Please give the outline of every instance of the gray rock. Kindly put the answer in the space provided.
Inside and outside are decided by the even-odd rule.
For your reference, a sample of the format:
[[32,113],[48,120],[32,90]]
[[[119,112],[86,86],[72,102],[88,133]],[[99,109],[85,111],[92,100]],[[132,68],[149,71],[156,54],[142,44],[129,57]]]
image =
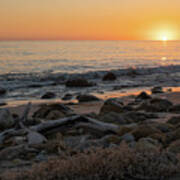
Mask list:
[[56,94],[52,92],[48,92],[44,94],[41,98],[42,99],[51,99],[56,97]]
[[135,141],[135,139],[133,135],[129,133],[126,134],[122,136],[121,137],[122,141],[125,141],[126,143],[130,143]]
[[103,80],[104,81],[113,81],[117,79],[116,75],[114,73],[110,72],[108,72],[108,73],[104,75]]
[[163,88],[161,86],[157,86],[151,89],[152,94],[164,93]]
[[27,135],[28,144],[31,145],[36,145],[41,144],[47,141],[47,140],[44,136],[37,132],[30,131]]
[[100,101],[100,99],[93,95],[89,94],[81,94],[83,95],[78,95],[77,98],[79,102],[87,102],[96,101]]
[[152,99],[151,98],[151,96],[147,94],[147,93],[143,91],[143,92],[140,93],[135,99],[135,101],[139,101]]
[[71,100],[73,96],[72,94],[65,94],[63,98],[61,99],[65,101],[67,100]]
[[125,110],[124,109],[123,103],[115,99],[111,98],[111,99],[106,100],[103,106],[100,111],[100,113],[113,112],[121,113]]
[[64,84],[68,87],[91,87],[95,85],[94,83],[90,82],[87,80],[83,78],[79,78],[75,79],[70,79]]

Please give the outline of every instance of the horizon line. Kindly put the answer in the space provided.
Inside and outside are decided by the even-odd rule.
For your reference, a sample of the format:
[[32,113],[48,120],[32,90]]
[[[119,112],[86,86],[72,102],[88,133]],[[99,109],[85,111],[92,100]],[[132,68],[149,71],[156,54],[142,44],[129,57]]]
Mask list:
[[[152,40],[148,39],[150,40],[146,39],[147,40],[143,39],[145,40],[141,39],[143,40],[139,39],[135,40],[136,39],[129,40],[131,39],[116,39],[118,40],[112,39],[0,39],[0,42],[7,41],[164,41],[162,40]],[[178,40],[166,40],[166,42],[171,41],[180,41],[180,39],[176,39]]]

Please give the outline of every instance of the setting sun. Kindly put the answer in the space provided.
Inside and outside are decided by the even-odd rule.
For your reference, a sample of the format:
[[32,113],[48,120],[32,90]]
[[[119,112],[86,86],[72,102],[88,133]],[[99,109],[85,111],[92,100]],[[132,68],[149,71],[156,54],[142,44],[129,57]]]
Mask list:
[[162,39],[163,41],[167,41],[168,40],[166,36],[163,36]]
[[178,32],[178,27],[173,23],[169,22],[166,22],[162,23],[158,23],[158,25],[156,24],[153,25],[153,23],[149,28],[148,34],[149,36],[149,40],[167,41],[171,40],[175,40],[179,39]]

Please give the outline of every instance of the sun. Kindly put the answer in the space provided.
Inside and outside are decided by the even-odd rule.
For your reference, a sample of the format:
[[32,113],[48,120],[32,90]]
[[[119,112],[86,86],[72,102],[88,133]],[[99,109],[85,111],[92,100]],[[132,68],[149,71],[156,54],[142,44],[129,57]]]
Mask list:
[[163,36],[162,39],[163,41],[167,41],[168,40],[167,36]]
[[156,25],[155,25],[150,28],[149,29],[148,33],[149,39],[153,40],[164,41],[168,41],[177,40],[178,38],[178,28],[174,25],[169,23],[160,24]]

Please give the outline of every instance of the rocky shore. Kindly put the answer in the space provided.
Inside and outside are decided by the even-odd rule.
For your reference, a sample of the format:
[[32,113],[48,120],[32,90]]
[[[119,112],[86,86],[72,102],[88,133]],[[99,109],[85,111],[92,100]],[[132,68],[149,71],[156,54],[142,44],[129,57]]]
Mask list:
[[[24,179],[28,176],[35,180],[38,179],[52,179],[58,176],[61,179],[83,179],[87,171],[87,179],[102,179],[106,168],[110,168],[107,179],[117,178],[122,179],[172,179],[180,173],[180,161],[179,157],[180,151],[180,92],[171,92],[160,87],[156,87],[151,90],[151,93],[144,92],[140,92],[136,95],[104,99],[95,96],[90,94],[77,95],[77,103],[49,103],[37,104],[29,103],[26,105],[14,107],[1,108],[0,113],[0,174],[1,179]],[[45,169],[50,168],[50,164],[54,167],[51,163],[56,164],[56,171],[52,170],[51,177],[46,176]],[[91,167],[97,163],[102,163],[97,165],[102,171],[98,172]],[[63,169],[63,162],[68,166],[69,170],[67,172],[67,167]],[[111,73],[109,79],[106,75],[107,80],[114,79]],[[78,164],[77,159],[83,163],[82,167]],[[65,98],[69,99],[70,95],[66,94]],[[83,82],[83,85],[94,85]],[[76,160],[79,169],[74,165]],[[76,86],[78,82],[73,82]],[[107,159],[112,156],[112,159]]]

